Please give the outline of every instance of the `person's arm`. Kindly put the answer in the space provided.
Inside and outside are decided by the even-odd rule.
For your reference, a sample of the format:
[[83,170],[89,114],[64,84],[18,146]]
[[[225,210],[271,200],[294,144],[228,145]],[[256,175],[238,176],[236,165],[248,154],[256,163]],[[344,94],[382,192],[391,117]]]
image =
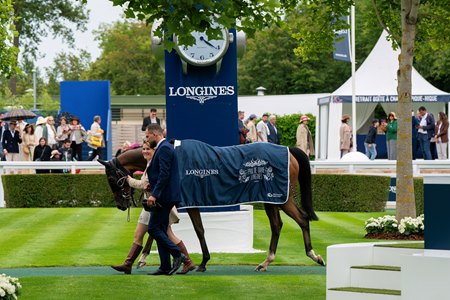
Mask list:
[[424,130],[429,130],[434,129],[435,125],[434,117],[430,114],[428,114],[426,121],[426,125],[421,127]]
[[131,187],[137,189],[141,189],[143,190],[148,182],[146,174],[146,170],[145,169],[144,173],[140,179],[136,179],[131,176],[129,176],[127,177],[127,181],[130,186]]
[[3,133],[2,146],[5,151],[7,146],[5,135],[6,135],[6,131],[4,129],[3,131],[2,135]]
[[145,131],[147,127],[149,124],[148,119],[149,121],[149,117],[145,117],[143,120],[143,122],[142,126],[141,131]]

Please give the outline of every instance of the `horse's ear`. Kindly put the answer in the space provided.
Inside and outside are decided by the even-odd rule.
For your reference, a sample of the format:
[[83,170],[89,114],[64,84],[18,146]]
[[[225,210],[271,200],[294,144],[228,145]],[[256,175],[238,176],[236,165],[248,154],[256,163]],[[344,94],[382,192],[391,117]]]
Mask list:
[[110,161],[103,161],[105,160],[98,159],[97,161],[103,165],[107,168],[111,168],[112,166]]

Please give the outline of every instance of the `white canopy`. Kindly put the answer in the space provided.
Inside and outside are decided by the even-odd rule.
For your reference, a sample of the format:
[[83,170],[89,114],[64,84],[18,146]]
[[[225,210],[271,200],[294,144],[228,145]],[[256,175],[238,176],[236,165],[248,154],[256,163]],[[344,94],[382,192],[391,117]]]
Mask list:
[[[384,30],[372,51],[355,74],[356,105],[357,109],[356,124],[357,129],[361,128],[372,115],[377,104],[381,104],[385,112],[396,111],[397,93],[397,71],[399,67],[398,57],[401,49],[393,50],[391,42],[386,39],[387,34]],[[339,159],[340,155],[339,144],[339,135],[340,119],[343,113],[351,114],[352,84],[352,78],[349,78],[346,82],[329,96],[318,99],[319,109],[319,120],[315,131],[319,133],[316,138],[316,146],[319,150],[317,155],[321,159]],[[422,105],[435,115],[444,109],[445,103],[450,101],[450,94],[440,90],[430,84],[413,68],[412,73],[412,83],[413,107],[417,108]]]

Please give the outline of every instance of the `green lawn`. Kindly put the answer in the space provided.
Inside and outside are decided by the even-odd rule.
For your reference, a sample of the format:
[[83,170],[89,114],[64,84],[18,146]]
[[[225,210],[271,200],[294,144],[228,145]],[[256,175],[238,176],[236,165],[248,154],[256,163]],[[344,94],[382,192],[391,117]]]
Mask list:
[[[0,209],[0,268],[59,266],[107,266],[123,261],[131,243],[136,222],[141,209],[133,209],[130,223],[126,223],[126,213],[110,208],[57,208],[53,209]],[[156,278],[144,275],[135,275],[129,276],[110,274],[115,276],[23,276],[19,279],[24,286],[22,299],[141,299],[160,296],[166,298],[186,297],[200,299],[255,299],[270,299],[274,297],[320,299],[325,299],[325,275],[309,274],[270,274],[270,267],[268,273],[263,275],[251,271],[247,274],[227,276],[206,273],[201,275],[193,273],[185,276],[160,277]],[[364,238],[364,222],[370,217],[379,217],[386,213],[343,213],[319,212],[320,221],[311,223],[311,235],[315,252],[322,254],[326,260],[326,246],[342,243],[367,242]],[[284,224],[274,265],[315,266],[315,263],[306,257],[301,233],[294,221],[282,214]],[[248,265],[255,266],[265,259],[266,252],[251,254],[233,254],[213,253],[209,265]],[[270,239],[270,229],[268,220],[263,211],[255,210],[254,215],[254,248],[267,250]],[[153,253],[149,263],[156,265],[159,259]],[[193,254],[192,257],[196,263],[201,261],[201,254]],[[149,267],[149,272],[156,267]]]

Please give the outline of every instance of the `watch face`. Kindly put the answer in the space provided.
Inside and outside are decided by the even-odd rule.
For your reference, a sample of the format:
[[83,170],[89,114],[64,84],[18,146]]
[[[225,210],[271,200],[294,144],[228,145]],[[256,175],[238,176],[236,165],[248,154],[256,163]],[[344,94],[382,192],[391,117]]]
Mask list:
[[175,37],[176,48],[178,53],[182,59],[189,63],[193,65],[200,66],[206,66],[214,64],[223,57],[227,50],[229,44],[228,37],[228,31],[225,29],[223,29],[221,38],[214,40],[209,38],[205,32],[193,32],[192,35],[196,40],[194,44],[190,46],[180,45],[179,46],[177,37]]

